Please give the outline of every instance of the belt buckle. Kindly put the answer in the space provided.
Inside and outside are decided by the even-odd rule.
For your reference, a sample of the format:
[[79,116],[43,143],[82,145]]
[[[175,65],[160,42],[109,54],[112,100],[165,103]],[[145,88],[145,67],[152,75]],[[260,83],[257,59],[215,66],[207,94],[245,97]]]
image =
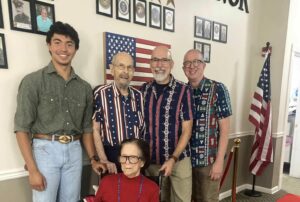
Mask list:
[[60,137],[59,135],[58,141],[63,144],[69,144],[67,143],[71,142],[72,139],[71,136],[67,135],[61,135]]

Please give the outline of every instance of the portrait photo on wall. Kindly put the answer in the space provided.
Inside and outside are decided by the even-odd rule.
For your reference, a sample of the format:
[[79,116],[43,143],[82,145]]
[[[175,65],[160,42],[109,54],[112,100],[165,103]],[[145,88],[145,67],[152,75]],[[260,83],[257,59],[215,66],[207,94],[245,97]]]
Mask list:
[[220,33],[220,42],[227,43],[227,36],[228,30],[228,26],[224,24],[221,24]]
[[8,0],[9,8],[10,19],[11,29],[14,30],[24,31],[29,32],[33,32],[32,19],[31,13],[30,10],[30,1],[28,0]]
[[54,6],[55,5],[42,2],[38,2],[38,0],[35,4],[34,9],[35,7],[35,17],[36,15],[35,22],[36,22],[35,27],[37,29],[35,29],[37,33],[46,34],[49,30],[51,25],[55,22],[55,17]]
[[207,39],[211,39],[212,26],[212,22],[210,20],[206,20],[205,18],[204,23],[204,28],[203,33],[204,31],[204,37],[202,38]]
[[149,20],[150,24],[149,26],[153,28],[160,29],[161,29],[161,5],[150,2],[149,3],[149,13],[150,11]]
[[5,39],[4,34],[0,34],[0,68],[7,69],[8,69],[8,65],[7,60],[6,52]]
[[211,46],[210,44],[197,41],[194,41],[194,49],[196,49],[202,52],[203,56],[203,58],[204,62],[209,63],[210,63]]
[[216,22],[213,22],[213,33],[212,40],[216,41],[220,41],[220,25],[221,27],[220,23]]
[[174,32],[175,28],[175,16],[174,9],[172,9],[167,7],[163,7],[163,29],[167,31]]
[[204,38],[203,30],[204,24],[205,19],[201,18],[197,16],[195,16],[194,21],[194,37],[203,38]]
[[1,1],[0,2],[0,28],[4,28],[3,16],[2,12],[2,8]]
[[131,9],[130,9],[131,7],[130,0],[117,0],[116,7],[116,17],[117,19],[130,22],[131,20]]
[[147,17],[146,19],[147,13],[147,4],[146,0],[134,0],[133,7],[133,9],[134,23],[144,25],[148,24],[147,23]]
[[110,17],[114,16],[113,15],[113,2],[110,0],[96,0],[96,13],[102,15]]

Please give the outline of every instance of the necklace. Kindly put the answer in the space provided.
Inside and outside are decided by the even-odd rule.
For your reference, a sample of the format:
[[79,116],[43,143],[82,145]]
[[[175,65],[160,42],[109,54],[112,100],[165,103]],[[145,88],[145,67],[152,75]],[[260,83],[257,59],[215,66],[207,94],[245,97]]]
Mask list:
[[[141,195],[143,187],[144,176],[142,175],[141,174],[141,178],[139,186],[139,190],[137,202],[141,201],[140,200]],[[120,193],[121,195],[121,174],[119,174],[118,177],[118,202],[122,201],[121,200]]]

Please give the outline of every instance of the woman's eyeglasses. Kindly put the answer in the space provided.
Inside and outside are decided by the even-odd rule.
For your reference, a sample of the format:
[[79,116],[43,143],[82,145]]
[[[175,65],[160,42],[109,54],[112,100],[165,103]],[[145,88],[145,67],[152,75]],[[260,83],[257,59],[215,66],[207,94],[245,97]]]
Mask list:
[[119,162],[122,163],[126,163],[127,159],[129,163],[134,164],[138,163],[139,160],[143,158],[140,157],[138,156],[128,156],[123,155],[119,156]]

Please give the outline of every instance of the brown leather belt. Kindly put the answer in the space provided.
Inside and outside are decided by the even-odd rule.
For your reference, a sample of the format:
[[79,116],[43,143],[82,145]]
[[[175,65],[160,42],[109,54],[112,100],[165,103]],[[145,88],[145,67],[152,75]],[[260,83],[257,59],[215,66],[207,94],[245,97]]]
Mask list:
[[42,139],[52,141],[57,141],[63,144],[65,144],[69,143],[73,141],[79,140],[81,137],[81,135],[74,135],[58,134],[51,135],[49,134],[33,134],[33,136],[31,137],[38,139]]

